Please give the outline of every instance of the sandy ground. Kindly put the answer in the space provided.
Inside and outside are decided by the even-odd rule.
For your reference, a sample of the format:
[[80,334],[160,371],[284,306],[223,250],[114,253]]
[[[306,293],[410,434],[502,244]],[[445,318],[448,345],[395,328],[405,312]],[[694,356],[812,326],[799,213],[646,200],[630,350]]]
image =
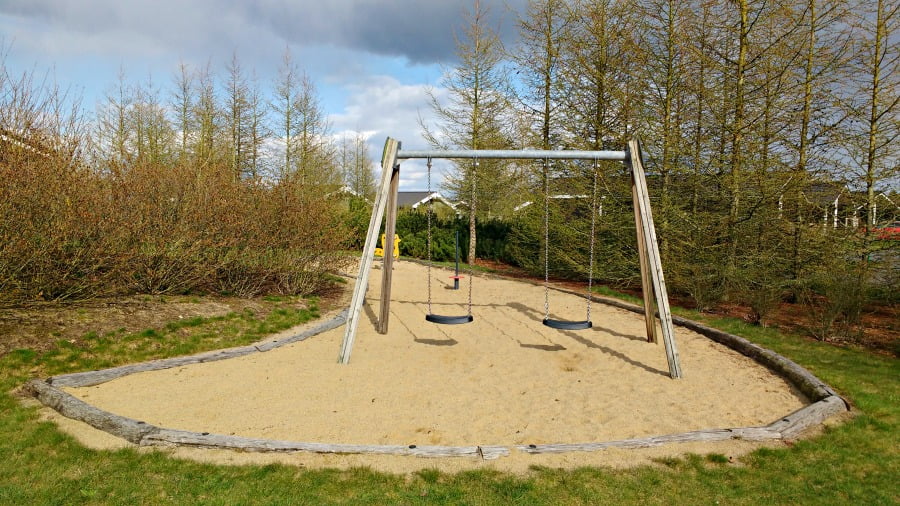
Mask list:
[[[476,321],[465,325],[436,325],[426,322],[426,267],[401,261],[394,270],[389,334],[380,336],[373,329],[374,314],[378,311],[381,270],[374,269],[350,365],[337,364],[344,327],[272,351],[228,360],[136,374],[92,387],[68,389],[70,393],[102,409],[169,428],[261,438],[328,443],[448,445],[503,445],[594,442],[667,434],[700,429],[764,425],[807,404],[802,395],[766,368],[698,334],[675,327],[684,379],[670,380],[663,344],[647,344],[640,315],[595,303],[592,309],[593,330],[559,331],[543,326],[544,288],[516,281],[475,277],[472,311]],[[450,471],[481,467],[522,472],[532,465],[567,467],[590,465],[630,465],[687,452],[740,455],[759,445],[734,441],[725,443],[672,445],[662,448],[535,456],[517,453],[490,462],[471,458],[429,459],[409,457],[250,454],[216,450],[173,449],[174,456],[227,463],[286,462],[309,467],[344,467],[364,465],[387,471],[407,472],[426,467]],[[433,312],[448,315],[464,314],[468,279],[454,292],[446,270],[432,270]],[[580,320],[585,317],[585,301],[575,296],[550,291],[552,318]],[[83,424],[51,417],[91,447],[108,448],[126,444]]]

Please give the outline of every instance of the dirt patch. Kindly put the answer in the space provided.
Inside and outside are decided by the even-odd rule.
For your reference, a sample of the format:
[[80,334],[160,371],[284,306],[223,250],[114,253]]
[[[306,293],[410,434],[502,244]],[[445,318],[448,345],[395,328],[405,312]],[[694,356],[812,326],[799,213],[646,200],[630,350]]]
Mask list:
[[[850,335],[831,338],[828,342],[837,345],[851,345],[860,346],[878,353],[898,355],[900,351],[900,306],[877,305],[872,304],[862,313],[860,323],[851,330]],[[778,329],[784,332],[799,335],[812,339],[810,330],[815,324],[809,308],[803,304],[783,302],[766,317],[764,324]],[[722,303],[709,314],[732,317],[750,321],[751,308],[735,303]],[[679,301],[678,305],[690,305],[683,302]]]
[[[112,332],[127,333],[162,327],[167,323],[185,318],[222,316],[229,313],[250,311],[261,319],[278,306],[284,307],[285,298],[271,297],[244,298],[211,296],[176,296],[138,295],[124,298],[102,299],[69,303],[37,303],[15,308],[0,308],[0,357],[13,350],[26,348],[40,352],[54,348],[59,341],[66,341],[75,345],[84,343],[86,336],[97,335],[102,336]],[[336,289],[324,294],[319,302],[320,310],[327,311],[334,308],[341,295],[341,289]],[[306,302],[298,298],[292,305],[305,308]]]

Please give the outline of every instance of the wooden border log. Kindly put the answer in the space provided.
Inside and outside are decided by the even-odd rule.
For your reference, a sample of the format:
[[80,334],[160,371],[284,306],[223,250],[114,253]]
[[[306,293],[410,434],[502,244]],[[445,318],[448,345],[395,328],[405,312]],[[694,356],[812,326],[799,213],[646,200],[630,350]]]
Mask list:
[[156,426],[140,421],[111,413],[93,406],[41,380],[31,380],[23,387],[25,391],[36,398],[45,405],[55,410],[66,417],[84,422],[93,427],[126,440],[132,443],[139,444],[143,438],[160,429]]
[[[742,337],[719,330],[679,316],[673,315],[672,320],[675,325],[686,328],[706,337],[758,362],[788,381],[802,392],[808,398],[814,402],[833,396],[841,397],[831,387],[803,367],[789,359],[773,351],[755,344]],[[644,309],[640,306],[613,299],[591,295],[592,301],[604,304],[638,314],[644,314]],[[552,288],[562,292],[583,297],[581,293],[562,288]],[[846,410],[850,410],[850,404],[842,400]]]
[[[23,389],[63,415],[83,422],[141,446],[185,446],[199,448],[214,448],[256,452],[303,452],[345,454],[372,454],[426,457],[480,457],[486,461],[509,455],[509,448],[502,446],[466,446],[368,445],[295,442],[222,435],[161,428],[96,408],[40,380],[31,380]],[[845,410],[844,401],[836,396],[830,396],[774,422],[768,426],[704,430],[658,436],[594,443],[577,443],[530,445],[518,445],[515,449],[532,454],[559,453],[574,451],[597,451],[613,448],[631,449],[655,447],[673,443],[724,441],[734,439],[753,441],[775,440],[792,438],[807,428]]]
[[593,443],[564,443],[550,444],[528,445],[519,445],[515,447],[517,450],[531,454],[549,454],[582,451],[599,451],[612,448],[631,449],[648,448],[662,445],[662,442],[655,441],[651,436],[647,438],[633,439]]
[[[88,386],[143,370],[151,370],[239,356],[248,348],[250,353],[265,351],[296,342],[338,326],[346,321],[347,310],[315,327],[286,338],[274,339],[252,346],[204,353],[189,357],[180,357],[86,373],[77,373],[51,378],[52,383],[32,379],[22,389],[63,415],[83,422],[133,443],[148,446],[191,446],[205,448],[227,448],[250,451],[390,454],[423,457],[478,457],[489,460],[509,455],[509,448],[504,446],[475,446],[359,445],[291,442],[218,435],[166,429],[111,413],[92,406],[55,387],[58,386]],[[705,430],[608,442],[515,446],[518,450],[528,453],[560,453],[570,451],[596,451],[612,448],[644,448],[682,442],[711,442],[735,439],[754,441],[792,439],[806,429],[848,409],[848,405],[826,384],[794,362],[737,336],[676,316],[673,323],[692,330],[749,357],[763,364],[799,388],[804,394],[815,402],[773,422],[767,426]],[[617,300],[592,296],[594,301],[639,314],[644,313],[644,308]],[[554,288],[558,291],[582,295],[569,290]],[[142,368],[148,364],[154,364],[153,368]]]
[[[828,397],[837,395],[834,390],[800,365],[772,351],[755,344],[741,337],[680,317],[674,317],[674,321],[680,326],[690,329],[732,349],[762,364],[783,377],[793,384],[805,395],[813,401],[818,401]],[[849,409],[849,405],[845,406]]]
[[781,439],[783,435],[767,426],[765,427],[751,427],[733,428],[729,429],[734,435],[733,439],[749,441],[760,441]]
[[477,457],[488,461],[509,454],[508,448],[497,446],[469,446],[369,445],[298,442],[241,437],[162,428],[97,408],[41,380],[31,380],[22,388],[25,392],[66,417],[84,422],[93,427],[141,446],[182,446],[213,449],[229,449],[254,452],[303,452],[345,454],[374,454],[425,457]]
[[483,445],[478,447],[479,453],[483,460],[494,460],[501,457],[509,456],[510,452],[509,448],[504,446],[491,446]]
[[333,318],[314,327],[294,335],[278,339],[266,340],[256,344],[255,347],[258,351],[263,352],[269,351],[286,345],[302,341],[308,338],[333,329],[345,324],[347,319],[348,310],[344,309],[337,315]]
[[756,441],[781,439],[781,435],[777,432],[768,430],[763,427],[745,427],[743,428],[712,429],[665,435],[652,437],[653,441],[660,444],[673,443],[702,442],[724,441],[725,440],[736,439]]
[[381,445],[338,444],[284,441],[175,430],[161,429],[149,434],[140,442],[141,446],[183,446],[214,449],[229,449],[252,452],[304,452],[338,454],[370,454],[427,457],[477,457],[489,459],[508,453],[508,449],[502,447],[456,446]]
[[808,428],[821,423],[830,417],[846,411],[845,401],[838,396],[832,395],[796,411],[774,422],[768,426],[768,429],[779,432],[786,439],[792,439]]
[[592,443],[552,444],[530,445],[519,445],[515,447],[517,450],[532,454],[563,453],[573,451],[597,451],[613,448],[630,449],[651,448],[673,443],[706,442],[715,442],[733,440],[761,441],[782,439],[782,434],[765,427],[748,427],[746,428],[714,429],[694,431],[658,436]]
[[195,355],[162,359],[99,370],[68,374],[51,377],[46,381],[54,386],[77,387],[84,387],[98,385],[125,376],[141,372],[160,370],[198,363],[209,362],[238,357],[258,352],[257,348],[252,345],[213,351]]

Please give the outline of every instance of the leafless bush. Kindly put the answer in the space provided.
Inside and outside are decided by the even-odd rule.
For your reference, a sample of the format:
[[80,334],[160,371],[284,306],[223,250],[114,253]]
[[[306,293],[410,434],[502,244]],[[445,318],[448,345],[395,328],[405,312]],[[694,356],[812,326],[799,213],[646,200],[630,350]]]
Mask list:
[[866,283],[862,266],[848,261],[829,262],[812,276],[800,292],[802,302],[809,309],[809,332],[817,339],[825,341],[844,340],[854,340],[859,337],[859,325],[866,300]]
[[211,291],[250,296],[266,291],[307,295],[323,288],[324,273],[337,267],[337,255],[346,238],[337,203],[327,200],[323,190],[286,179],[266,185],[238,178],[228,164],[188,157],[122,160],[86,155],[89,147],[78,108],[55,88],[35,83],[31,74],[12,80],[4,67],[0,73],[0,198],[0,301],[11,302],[33,299],[61,300],[127,293],[175,293]]

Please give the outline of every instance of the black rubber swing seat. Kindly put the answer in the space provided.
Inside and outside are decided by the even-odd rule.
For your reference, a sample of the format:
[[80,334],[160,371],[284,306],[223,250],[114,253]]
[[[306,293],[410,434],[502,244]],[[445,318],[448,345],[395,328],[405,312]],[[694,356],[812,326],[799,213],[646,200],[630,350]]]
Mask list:
[[454,316],[447,316],[432,314],[426,314],[426,321],[439,324],[463,324],[472,322],[474,319],[472,315]]
[[583,330],[592,328],[592,322],[588,320],[582,321],[569,321],[548,319],[544,319],[543,324],[549,327],[562,330]]

